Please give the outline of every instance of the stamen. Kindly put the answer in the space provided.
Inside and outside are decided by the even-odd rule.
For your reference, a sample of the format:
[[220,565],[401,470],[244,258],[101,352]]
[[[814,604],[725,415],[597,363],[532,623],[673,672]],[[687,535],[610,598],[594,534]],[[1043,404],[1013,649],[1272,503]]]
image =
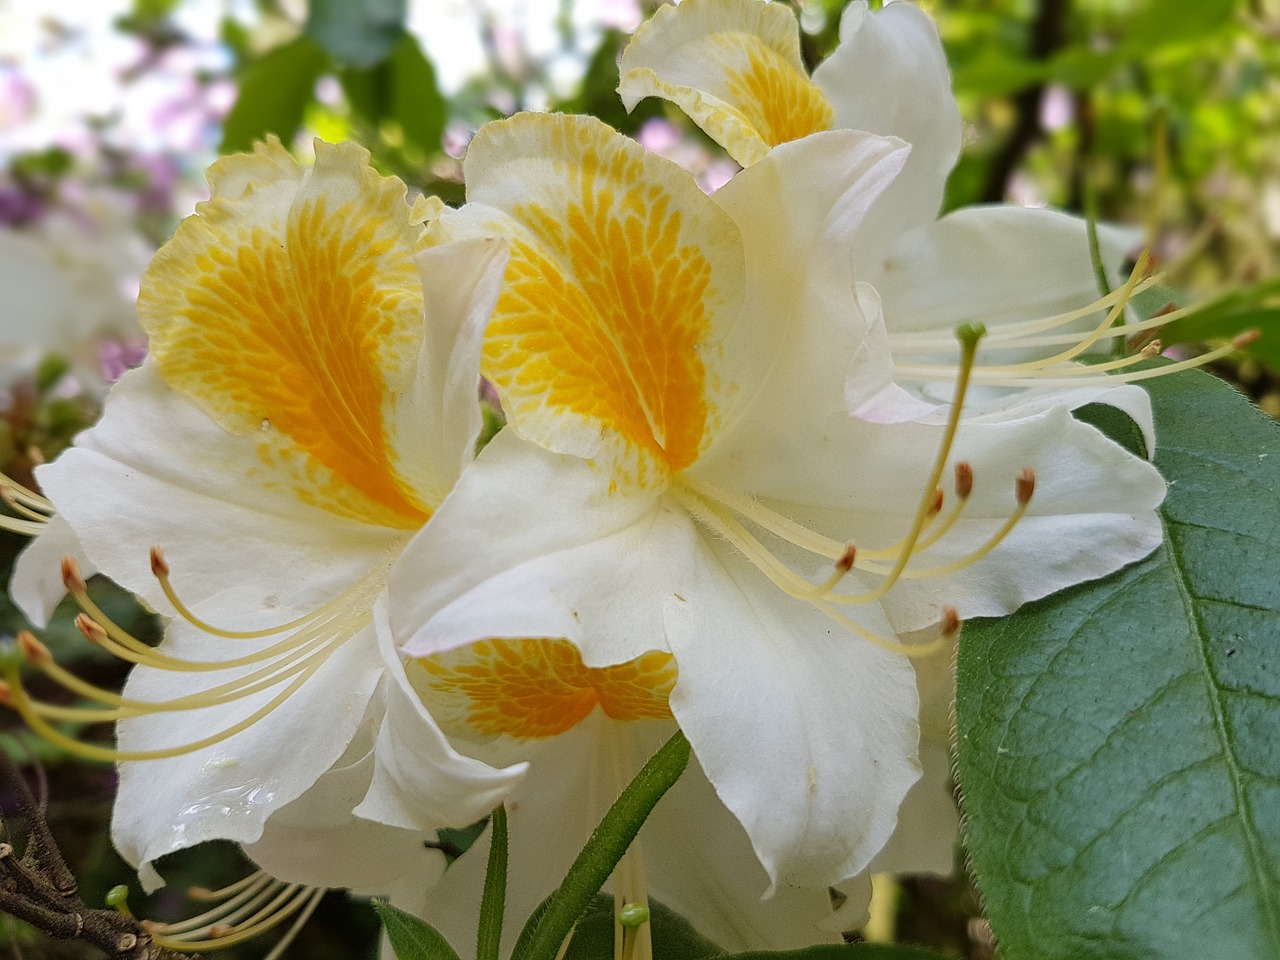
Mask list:
[[[1159,352],[1143,345],[1147,333],[1157,334],[1160,329],[1230,297],[1230,291],[1194,306],[1178,309],[1171,306],[1140,322],[1119,322],[1132,297],[1162,281],[1162,275],[1141,279],[1153,261],[1144,251],[1125,285],[1081,309],[1043,319],[1002,325],[991,332],[987,343],[991,350],[1024,350],[1062,345],[1068,348],[1054,355],[1020,363],[980,365],[973,370],[973,382],[1009,388],[1103,386],[1130,383],[1202,366],[1250,344],[1258,333],[1249,330],[1233,339],[1230,343],[1192,359],[1151,370],[1136,371],[1127,369]],[[949,364],[897,362],[894,374],[902,379],[924,383],[952,380],[957,370]],[[1082,365],[1073,361],[1104,339],[1124,338],[1128,349],[1139,351],[1130,356],[1097,364]],[[938,348],[940,340],[934,331],[914,331],[890,336],[896,356]],[[1032,334],[1053,330],[1104,308],[1108,309],[1101,323],[1086,335],[1070,332],[1038,336]]]
[[[857,605],[879,601],[902,577],[919,575],[909,565],[911,558],[935,544],[954,526],[969,500],[974,484],[973,468],[964,460],[954,465],[956,503],[942,523],[934,525],[945,502],[938,484],[953,446],[979,343],[986,331],[980,325],[963,325],[956,331],[962,347],[955,395],[935,458],[907,533],[898,543],[878,550],[860,551],[853,543],[836,541],[815,532],[747,497],[700,482],[681,479],[671,485],[670,493],[694,519],[728,541],[788,596],[806,601],[850,632],[885,650],[915,658],[934,652],[958,625],[949,626],[938,639],[926,644],[907,644],[878,635],[835,609],[835,605]],[[815,585],[782,561],[737,519],[735,513],[791,545],[834,561],[833,570],[826,580]],[[875,573],[881,578],[875,586],[861,593],[837,594],[832,591],[854,568]],[[968,565],[992,550],[1018,521],[1026,505],[1024,501],[985,546],[957,563]],[[893,561],[887,566],[874,562],[879,559]],[[927,538],[923,531],[934,524]]]
[[50,725],[36,709],[23,688],[17,665],[7,664],[2,669],[3,677],[7,684],[7,695],[11,705],[34,731],[44,739],[61,747],[69,753],[87,759],[108,762],[126,762],[169,758],[197,751],[224,741],[250,727],[272,712],[319,670],[319,664],[306,668],[279,694],[266,704],[239,722],[200,740],[170,748],[142,751],[126,751],[82,742],[59,731]]
[[[36,733],[80,758],[117,762],[161,759],[197,751],[231,738],[270,714],[313,676],[336,649],[369,624],[373,596],[385,580],[385,567],[374,570],[313,613],[274,629],[282,631],[302,627],[251,654],[221,661],[191,661],[166,654],[146,644],[112,621],[92,600],[76,560],[69,555],[60,562],[64,584],[82,609],[74,623],[88,640],[128,662],[159,670],[187,673],[202,673],[246,667],[253,669],[243,675],[197,692],[160,701],[142,701],[96,687],[59,666],[44,645],[26,630],[18,634],[18,648],[25,660],[59,685],[103,707],[62,706],[33,701],[22,686],[19,661],[0,665],[0,703],[19,712]],[[279,688],[278,694],[242,720],[204,738],[170,748],[144,751],[123,751],[114,747],[83,743],[52,727],[51,722],[102,723],[161,713],[222,706]],[[153,571],[166,582],[170,571],[159,549],[152,551]],[[272,630],[239,637],[268,636]]]
[[[194,888],[187,893],[191,899],[210,901],[224,900],[219,906],[184,921],[170,924],[143,920],[143,926],[157,946],[177,952],[192,953],[229,947],[257,936],[296,916],[286,934],[264,960],[278,960],[317,907],[327,890],[284,882],[259,871],[219,891],[210,891]],[[127,905],[121,896],[110,904],[129,916]]]
[[19,496],[16,489],[0,480],[0,497],[11,510],[30,521],[43,525],[49,521],[49,514],[32,508]]
[[195,616],[179,598],[170,581],[170,569],[160,547],[156,545],[151,548],[150,558],[152,572],[159,582],[167,598],[182,618],[199,629],[212,635],[230,639],[258,639],[284,632],[301,626],[321,615],[332,603],[315,611],[278,626],[252,631],[232,631],[218,628]]
[[1034,471],[1028,467],[1024,467],[1019,473],[1015,481],[1015,494],[1017,505],[1014,510],[1002,525],[981,547],[965,556],[945,565],[926,568],[912,568],[905,572],[904,576],[910,579],[924,579],[951,574],[969,566],[986,556],[1005,539],[1025,514],[1034,493],[1036,479]]

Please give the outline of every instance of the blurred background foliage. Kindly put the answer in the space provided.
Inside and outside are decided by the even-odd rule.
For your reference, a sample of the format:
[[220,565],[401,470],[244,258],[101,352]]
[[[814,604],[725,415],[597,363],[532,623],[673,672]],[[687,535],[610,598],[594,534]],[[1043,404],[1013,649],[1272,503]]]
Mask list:
[[[655,0],[476,0],[472,5],[484,61],[465,76],[449,75],[426,52],[436,12],[468,5],[444,0],[227,0],[215,5],[212,35],[195,36],[184,16],[198,0],[135,0],[113,23],[131,53],[115,76],[123,99],[161,72],[183,81],[153,115],[182,134],[141,144],[114,110],[86,116],[78,132],[34,144],[27,135],[45,95],[21,51],[0,54],[0,284],[0,461],[6,474],[30,484],[33,465],[57,455],[97,415],[106,386],[145,354],[129,304],[147,258],[202,195],[202,171],[217,153],[241,150],[271,133],[305,156],[313,138],[358,140],[371,150],[377,167],[455,205],[464,199],[460,159],[479,124],[524,108],[591,113],[692,169],[710,190],[733,174],[733,164],[675,110],[650,100],[628,115],[616,98],[617,60],[630,28],[652,12]],[[1280,410],[1280,0],[921,0],[939,22],[965,124],[964,154],[948,185],[947,207],[985,201],[1057,206],[1142,228],[1168,280],[1143,306],[1152,313],[1169,303],[1205,305],[1197,315],[1162,335],[1180,351],[1257,326],[1265,334],[1245,356],[1218,371],[1276,417]],[[50,820],[91,904],[117,883],[132,883],[134,912],[171,920],[193,911],[182,892],[187,885],[218,886],[252,869],[230,844],[175,855],[162,866],[171,886],[147,900],[107,839],[114,773],[34,741],[9,717],[0,740],[48,796]],[[866,936],[931,946],[960,958],[991,958],[994,946],[957,850],[957,878],[878,878],[877,910]],[[377,925],[368,908],[334,894],[285,956],[340,960],[376,957]],[[105,687],[120,685],[126,668],[79,637],[65,608],[42,635],[59,659]],[[836,45],[842,0],[795,0],[807,61],[817,64]],[[0,942],[24,959],[93,956],[83,945],[47,942],[20,924],[0,920]],[[43,52],[86,42],[60,4],[44,3],[33,37]],[[157,638],[150,616],[108,583],[96,583],[99,600],[140,636]],[[271,945],[269,936],[219,955],[260,958]],[[25,623],[17,611],[0,604],[0,632],[10,636]],[[8,570],[24,540],[4,534],[0,559]],[[524,32],[537,22],[554,42],[531,49]],[[32,680],[37,695],[66,700],[66,693]],[[90,739],[109,739],[105,729],[74,731]],[[20,843],[22,824],[8,819],[5,826]]]

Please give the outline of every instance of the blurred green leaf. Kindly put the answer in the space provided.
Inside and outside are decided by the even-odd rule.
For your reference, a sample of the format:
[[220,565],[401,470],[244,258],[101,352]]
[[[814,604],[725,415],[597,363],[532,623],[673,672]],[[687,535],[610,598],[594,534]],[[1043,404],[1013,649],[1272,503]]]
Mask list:
[[404,33],[397,43],[389,59],[373,67],[345,70],[340,74],[344,91],[353,110],[374,132],[387,120],[393,120],[402,132],[406,143],[429,155],[439,151],[448,113],[448,105],[437,85],[434,69],[414,37]]
[[457,953],[437,931],[423,920],[392,906],[387,902],[374,900],[373,905],[383,925],[398,960],[460,960]]
[[311,0],[304,33],[337,61],[357,67],[369,67],[385,60],[402,37],[407,0]]
[[326,67],[327,60],[323,51],[305,36],[274,49],[246,69],[241,77],[238,97],[225,122],[220,152],[227,153],[249,150],[255,142],[270,134],[276,135],[288,146],[297,134],[306,107],[313,100],[315,83]]
[[[724,951],[699,933],[689,921],[660,903],[650,900],[650,923],[654,949],[653,960],[698,960],[723,957]],[[612,956],[614,947],[615,899],[608,895],[597,895],[576,925],[572,939],[564,960],[593,960]]]
[[[1195,371],[1148,382],[1158,438],[1155,462],[1170,485],[1160,512],[1165,541],[1150,557],[1112,576],[1027,606],[1010,618],[967,623],[958,658],[958,773],[964,796],[968,848],[993,929],[1008,960],[1157,960],[1192,957],[1249,960],[1280,955],[1280,644],[1280,585],[1275,577],[1280,551],[1280,428],[1216,378]],[[1132,448],[1143,443],[1134,423],[1110,407],[1093,407],[1080,413]]]
[[415,144],[429,154],[439,152],[447,115],[447,104],[437,85],[435,71],[416,40],[406,33],[397,44],[390,58],[391,78],[391,118],[398,122],[408,143]]

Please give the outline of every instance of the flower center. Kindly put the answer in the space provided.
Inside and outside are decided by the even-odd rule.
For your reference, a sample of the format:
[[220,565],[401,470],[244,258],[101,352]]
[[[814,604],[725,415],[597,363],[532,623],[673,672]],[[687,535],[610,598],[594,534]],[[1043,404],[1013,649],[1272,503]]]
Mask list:
[[568,731],[598,707],[614,720],[668,719],[672,716],[667,700],[678,675],[673,657],[654,650],[626,663],[600,668],[586,667],[576,646],[564,639],[489,639],[409,663],[409,679],[444,732],[481,743],[501,735],[522,740],[548,738]]
[[[683,476],[672,486],[672,495],[694,519],[728,541],[787,595],[807,602],[851,632],[884,649],[910,656],[923,656],[942,648],[960,624],[954,608],[943,607],[940,636],[924,644],[905,644],[875,633],[839,611],[839,607],[879,602],[902,578],[919,579],[948,575],[973,564],[996,548],[1023,517],[1034,492],[1035,474],[1024,467],[1015,480],[1015,506],[1007,518],[982,546],[950,564],[932,567],[911,566],[912,559],[941,540],[962,514],[974,484],[973,468],[963,461],[955,465],[956,505],[941,519],[944,497],[939,485],[953,445],[983,328],[965,326],[956,331],[963,348],[955,394],[935,461],[906,534],[895,544],[876,550],[859,550],[853,543],[830,539],[746,496]],[[782,543],[833,562],[833,571],[823,583],[813,584],[776,555],[749,525]],[[854,568],[881,578],[875,586],[860,592],[838,592],[837,587]]]

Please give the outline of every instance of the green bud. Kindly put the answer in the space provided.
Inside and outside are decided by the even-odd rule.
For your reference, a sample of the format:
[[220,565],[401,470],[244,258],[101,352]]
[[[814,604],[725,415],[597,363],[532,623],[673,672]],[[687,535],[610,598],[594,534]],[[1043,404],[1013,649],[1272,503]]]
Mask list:
[[649,921],[650,913],[648,905],[640,903],[625,903],[620,910],[618,915],[619,923],[626,928],[636,928]]

